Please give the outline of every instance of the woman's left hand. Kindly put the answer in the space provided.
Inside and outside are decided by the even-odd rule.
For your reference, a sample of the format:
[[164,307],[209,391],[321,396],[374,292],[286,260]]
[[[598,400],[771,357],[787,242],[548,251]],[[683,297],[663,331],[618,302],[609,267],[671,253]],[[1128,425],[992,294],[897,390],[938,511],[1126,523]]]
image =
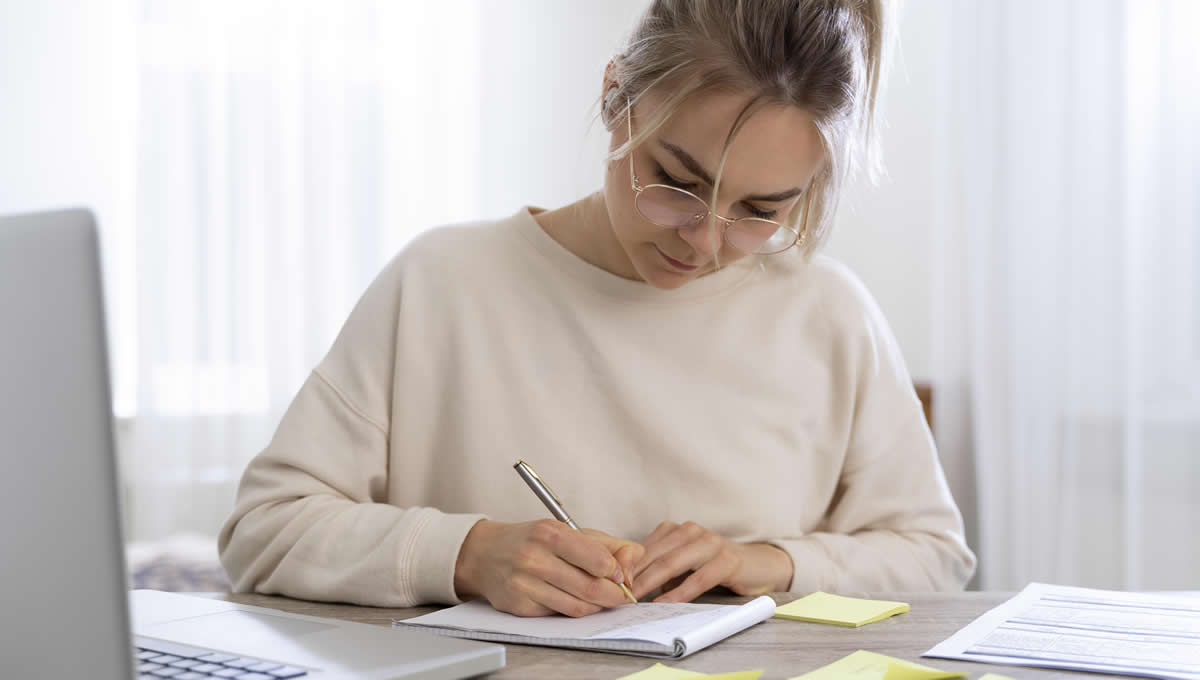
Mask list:
[[790,585],[793,569],[791,557],[779,547],[763,543],[742,544],[734,542],[693,522],[678,524],[663,521],[642,543],[646,553],[634,568],[633,591],[639,599],[661,587],[665,590],[654,602],[688,602],[716,586],[724,586],[739,595],[755,596],[774,591],[786,591]]

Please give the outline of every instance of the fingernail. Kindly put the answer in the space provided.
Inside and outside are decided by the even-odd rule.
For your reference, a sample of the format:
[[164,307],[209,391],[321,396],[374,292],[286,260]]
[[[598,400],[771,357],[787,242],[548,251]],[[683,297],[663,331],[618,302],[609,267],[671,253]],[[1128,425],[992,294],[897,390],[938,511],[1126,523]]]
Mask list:
[[609,577],[615,582],[619,584],[624,581],[624,576],[621,568],[619,564],[615,567],[613,574]]

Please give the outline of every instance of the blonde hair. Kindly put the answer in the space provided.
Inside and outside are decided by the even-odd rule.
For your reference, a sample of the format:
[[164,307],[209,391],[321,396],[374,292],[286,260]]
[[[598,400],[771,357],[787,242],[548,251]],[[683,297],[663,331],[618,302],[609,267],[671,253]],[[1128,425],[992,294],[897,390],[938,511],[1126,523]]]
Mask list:
[[865,168],[873,180],[883,171],[878,146],[877,103],[891,21],[887,0],[654,0],[635,28],[624,50],[613,58],[612,75],[617,85],[604,94],[601,119],[611,132],[649,92],[654,91],[662,101],[645,121],[640,121],[633,137],[612,152],[610,160],[621,159],[663,125],[685,100],[700,92],[750,93],[750,99],[734,121],[724,143],[713,194],[714,201],[732,139],[754,112],[768,105],[799,106],[813,117],[825,154],[806,194],[787,218],[804,236],[803,252],[810,255],[828,235],[844,181],[856,169]]

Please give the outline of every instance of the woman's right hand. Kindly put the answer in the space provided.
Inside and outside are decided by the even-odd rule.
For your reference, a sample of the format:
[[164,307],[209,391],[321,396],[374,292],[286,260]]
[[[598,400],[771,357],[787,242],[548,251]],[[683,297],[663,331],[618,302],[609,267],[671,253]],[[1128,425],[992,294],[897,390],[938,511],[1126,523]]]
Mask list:
[[579,617],[628,602],[619,584],[644,555],[644,548],[638,543],[615,538],[594,530],[576,531],[556,520],[544,519],[516,525],[485,520],[478,521],[467,534],[457,559],[453,586],[461,599],[483,596],[498,610],[521,616],[542,616],[557,613]]

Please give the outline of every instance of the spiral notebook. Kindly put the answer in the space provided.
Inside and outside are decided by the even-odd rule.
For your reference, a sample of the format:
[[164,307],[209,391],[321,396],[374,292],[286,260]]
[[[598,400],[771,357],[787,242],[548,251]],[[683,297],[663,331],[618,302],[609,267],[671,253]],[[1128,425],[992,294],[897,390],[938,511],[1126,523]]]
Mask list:
[[770,597],[762,596],[741,605],[724,605],[681,603],[652,603],[630,604],[578,618],[560,616],[538,617],[522,617],[500,612],[483,602],[473,601],[414,618],[393,622],[393,627],[416,627],[449,636],[505,643],[524,644],[611,652],[660,658],[682,658],[768,619],[774,614],[776,605]]

